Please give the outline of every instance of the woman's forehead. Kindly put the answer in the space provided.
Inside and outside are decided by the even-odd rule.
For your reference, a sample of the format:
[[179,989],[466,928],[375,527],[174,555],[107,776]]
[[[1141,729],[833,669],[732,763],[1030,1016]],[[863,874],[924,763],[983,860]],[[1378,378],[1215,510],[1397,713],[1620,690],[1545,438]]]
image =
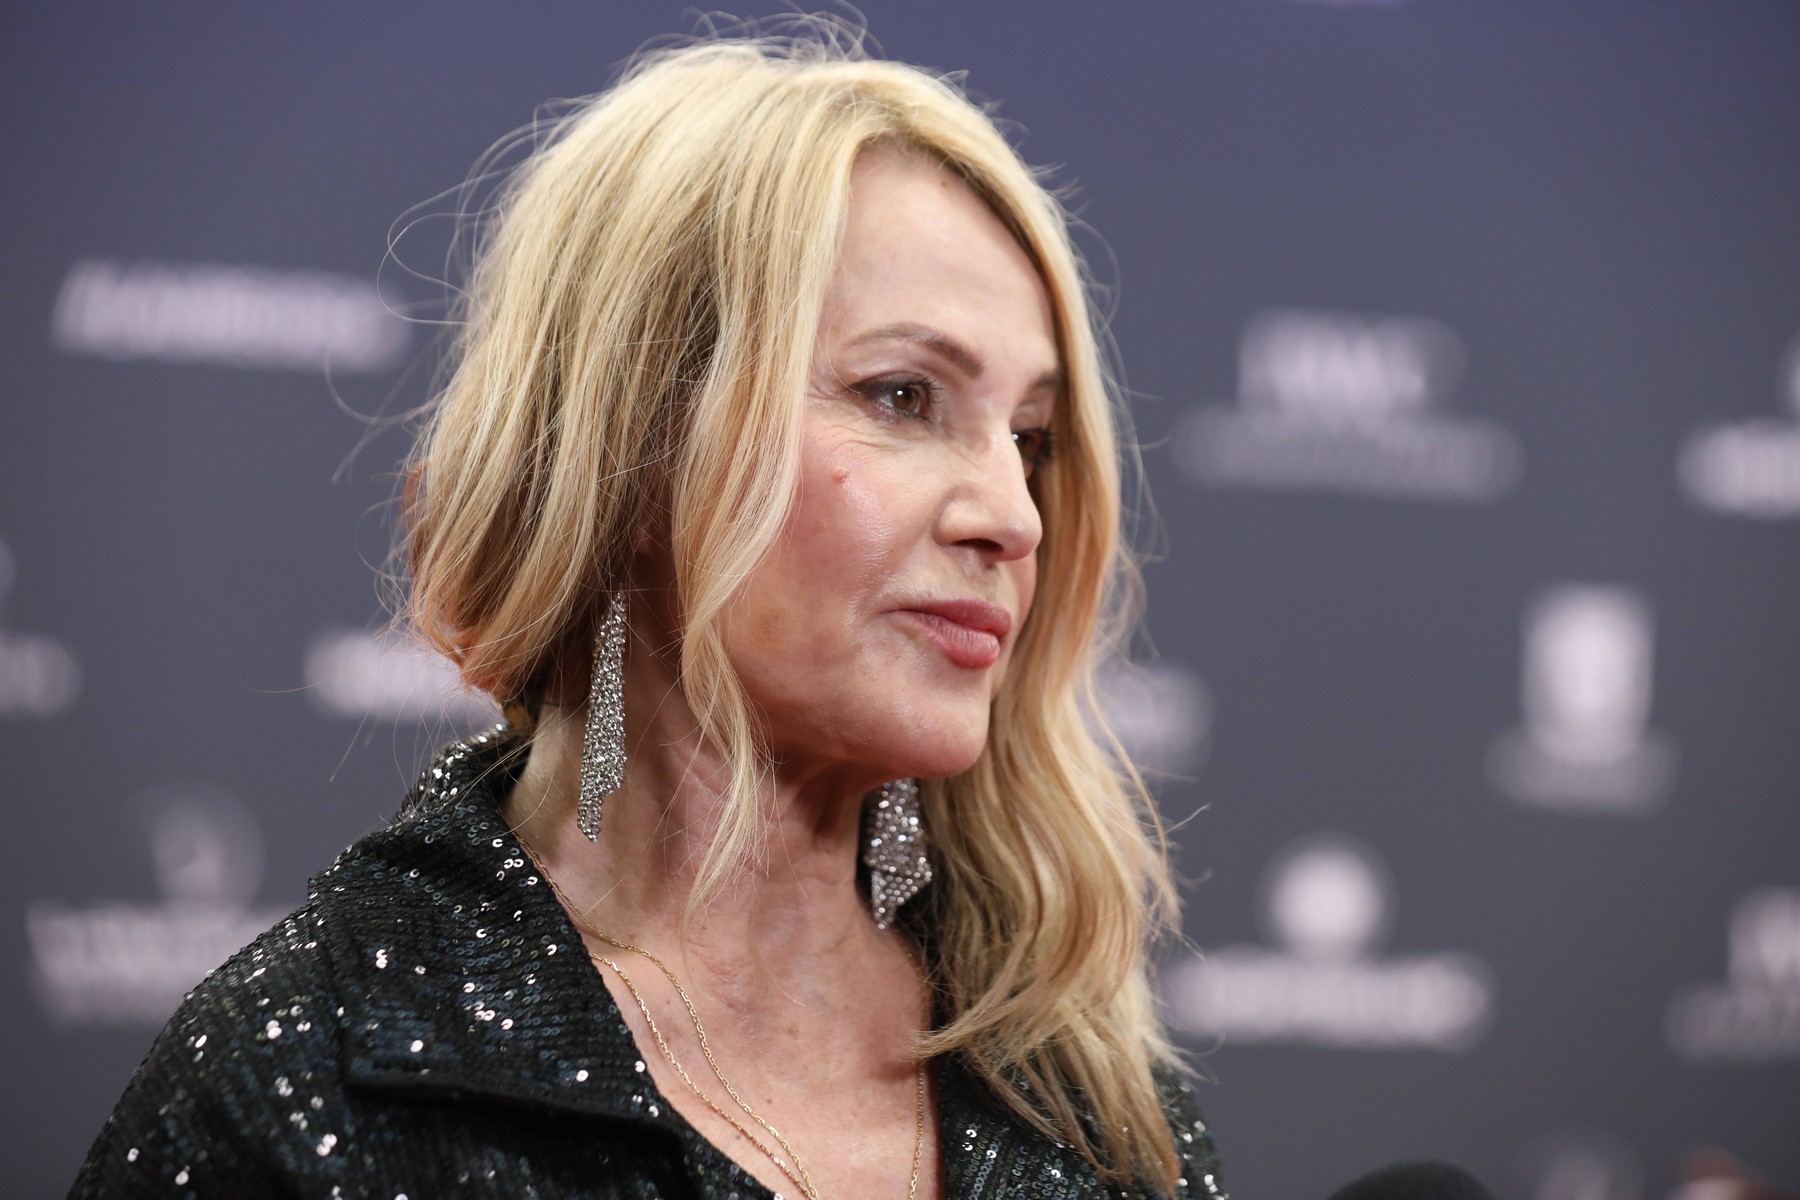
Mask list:
[[853,170],[846,232],[828,293],[820,334],[841,348],[899,341],[943,354],[976,376],[1000,357],[1034,380],[1061,372],[1051,296],[1036,265],[1010,229],[955,172],[917,154],[882,153],[860,157]]

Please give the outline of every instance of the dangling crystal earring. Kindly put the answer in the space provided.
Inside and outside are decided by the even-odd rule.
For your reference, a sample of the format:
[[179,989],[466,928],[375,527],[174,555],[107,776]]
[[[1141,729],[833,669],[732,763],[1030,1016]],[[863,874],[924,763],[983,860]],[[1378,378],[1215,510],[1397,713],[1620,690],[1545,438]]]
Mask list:
[[625,592],[613,592],[595,640],[594,663],[583,740],[579,784],[577,818],[579,828],[591,843],[598,840],[603,799],[621,785],[626,765],[622,684],[627,621]]
[[921,817],[918,782],[910,778],[893,781],[870,793],[865,802],[865,838],[863,861],[870,871],[870,903],[876,928],[888,929],[898,909],[920,891],[932,878]]

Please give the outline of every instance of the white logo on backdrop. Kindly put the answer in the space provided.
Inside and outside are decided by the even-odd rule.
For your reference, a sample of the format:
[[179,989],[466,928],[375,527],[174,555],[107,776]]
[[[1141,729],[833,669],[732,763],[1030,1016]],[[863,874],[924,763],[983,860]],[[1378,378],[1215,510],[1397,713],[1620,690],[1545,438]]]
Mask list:
[[1137,769],[1157,775],[1181,775],[1192,771],[1203,762],[1209,744],[1214,708],[1213,696],[1202,680],[1189,670],[1167,662],[1129,664],[1112,662],[1099,673],[1100,703],[1111,727]]
[[395,721],[446,719],[486,723],[498,720],[498,710],[490,699],[464,687],[455,668],[446,658],[402,637],[343,629],[325,631],[314,638],[308,647],[303,667],[307,693],[318,710],[333,716],[366,717]]
[[1431,319],[1272,309],[1252,318],[1240,341],[1239,396],[1236,405],[1192,404],[1178,421],[1172,445],[1177,463],[1196,481],[1218,486],[1281,489],[1315,489],[1428,501],[1488,501],[1512,489],[1523,457],[1516,437],[1496,424],[1435,411],[1458,384],[1466,357],[1460,339],[1444,325]]
[[1463,952],[1381,957],[1375,953],[1394,922],[1394,887],[1385,866],[1368,846],[1339,834],[1316,834],[1291,843],[1266,867],[1261,889],[1261,912],[1268,937],[1285,947],[1227,946],[1170,967],[1162,982],[1172,1027],[1189,1034],[1233,1043],[1282,1042],[1353,1048],[1466,1050],[1478,1040],[1491,1020],[1494,1007],[1492,974],[1484,962]]
[[[47,635],[12,631],[0,624],[0,717],[54,717],[72,708],[80,693],[82,675],[77,657],[65,642]],[[6,545],[0,541],[0,603],[5,601],[17,576],[15,562]]]
[[1617,1137],[1596,1130],[1546,1135],[1527,1145],[1517,1157],[1516,1172],[1525,1182],[1525,1195],[1534,1200],[1643,1200],[1642,1174],[1636,1153]]
[[1677,996],[1666,1011],[1665,1028],[1670,1045],[1679,1056],[1692,1061],[1763,1061],[1800,1058],[1800,889],[1769,888],[1748,894],[1737,905],[1730,919],[1728,977],[1724,982],[1693,985]]
[[147,833],[162,901],[153,903],[114,901],[78,906],[44,898],[29,903],[25,912],[34,990],[46,1017],[56,1025],[161,1025],[187,992],[226,959],[286,914],[284,909],[250,907],[262,878],[263,839],[253,816],[235,796],[213,785],[195,784],[157,789],[139,796],[128,808]]
[[55,307],[51,340],[62,351],[106,358],[211,363],[254,368],[374,371],[397,366],[411,341],[410,326],[386,307],[372,282],[319,271],[283,271],[253,266],[214,264],[121,263],[96,259],[76,261],[65,279]]
[[1498,738],[1489,756],[1489,770],[1495,786],[1519,802],[1566,811],[1643,815],[1665,800],[1674,775],[1675,753],[1668,737],[1648,728],[1652,697],[1653,629],[1650,607],[1639,593],[1615,586],[1567,585],[1548,590],[1530,609],[1525,627],[1522,688],[1523,726]]
[[1800,517],[1800,338],[1796,338],[1786,357],[1782,374],[1790,414],[1715,426],[1697,431],[1686,440],[1678,459],[1678,477],[1691,499],[1702,507],[1726,514],[1766,518]]

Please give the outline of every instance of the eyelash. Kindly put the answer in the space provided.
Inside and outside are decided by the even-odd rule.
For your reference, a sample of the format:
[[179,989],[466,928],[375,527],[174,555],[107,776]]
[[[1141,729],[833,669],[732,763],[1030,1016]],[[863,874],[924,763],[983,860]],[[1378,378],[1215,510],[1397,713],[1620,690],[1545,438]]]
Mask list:
[[[905,418],[929,420],[929,410],[936,408],[942,390],[935,381],[923,376],[895,375],[875,378],[856,385],[853,390],[871,403]],[[920,394],[921,411],[908,411],[888,402],[883,398],[903,389],[912,389]]]
[[[922,376],[905,375],[880,377],[855,385],[852,390],[870,403],[903,418],[926,421],[930,419],[929,412],[939,401],[941,390],[935,380]],[[1029,475],[1053,460],[1058,449],[1054,432],[1046,427],[1032,427],[1013,431],[1013,437]],[[913,389],[920,393],[921,411],[909,411],[890,402],[884,398],[904,389]],[[1026,439],[1035,439],[1035,446],[1028,449]]]

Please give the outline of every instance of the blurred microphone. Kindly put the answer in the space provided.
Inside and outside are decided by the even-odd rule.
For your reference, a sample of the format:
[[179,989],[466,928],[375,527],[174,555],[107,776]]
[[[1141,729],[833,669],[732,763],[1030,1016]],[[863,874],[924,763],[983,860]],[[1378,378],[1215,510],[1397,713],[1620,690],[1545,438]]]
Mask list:
[[1494,1200],[1492,1194],[1471,1174],[1459,1167],[1443,1162],[1420,1161],[1394,1164],[1364,1175],[1333,1193],[1329,1200]]

